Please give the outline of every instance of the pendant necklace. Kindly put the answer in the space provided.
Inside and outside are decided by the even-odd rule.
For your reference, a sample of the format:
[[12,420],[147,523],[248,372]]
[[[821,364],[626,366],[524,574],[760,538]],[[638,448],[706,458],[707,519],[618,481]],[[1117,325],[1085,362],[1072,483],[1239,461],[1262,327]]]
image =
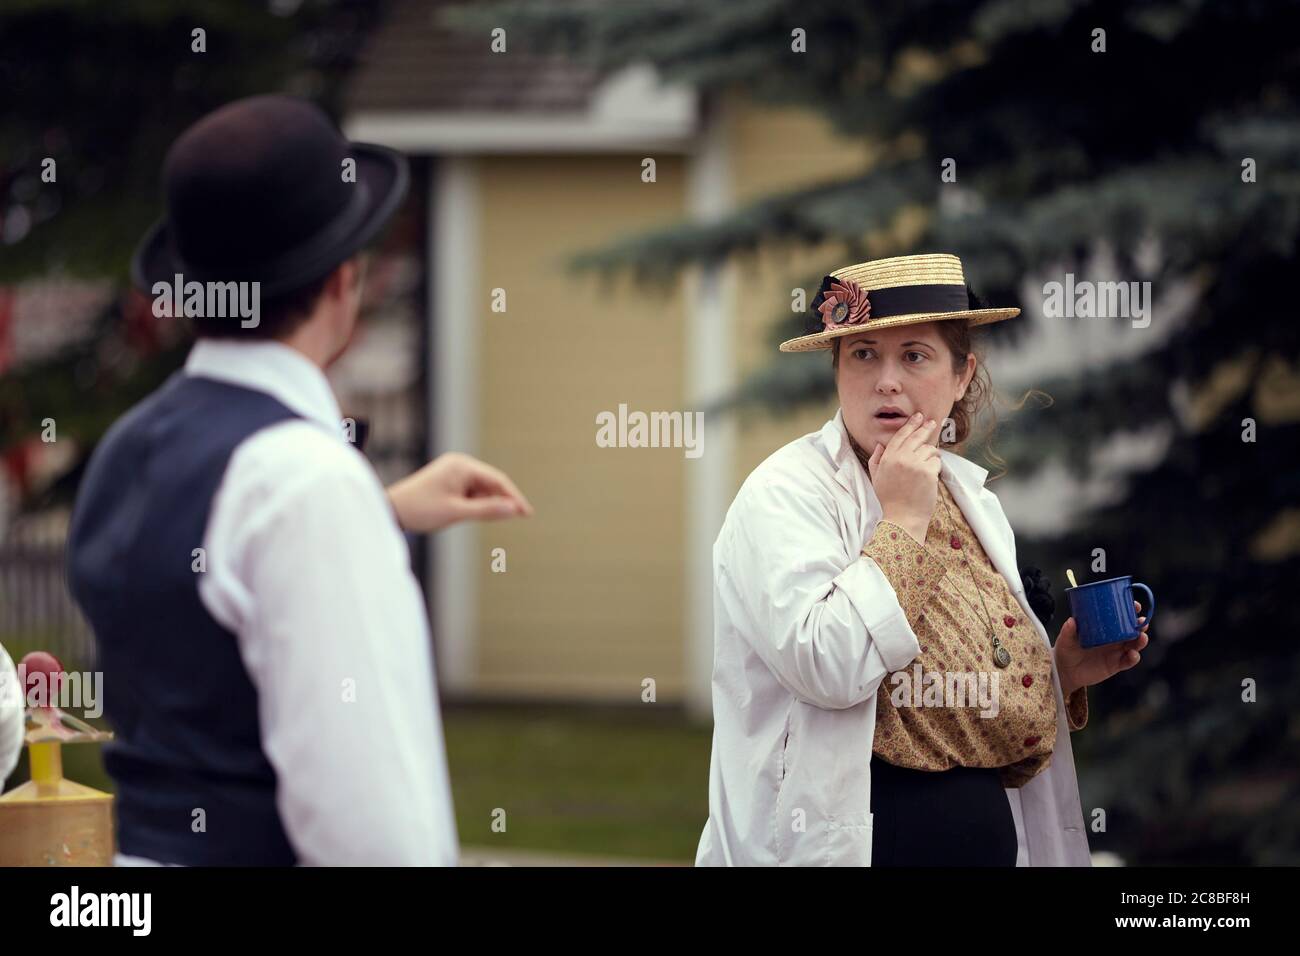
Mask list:
[[[978,595],[989,627],[988,636],[991,642],[992,650],[992,659],[995,665],[1000,668],[1006,668],[1012,661],[1011,655],[998,636],[991,616],[985,603],[982,589],[980,588],[967,559],[966,563],[967,569]],[[951,533],[960,547],[960,539],[956,533],[957,524],[953,518],[949,508],[941,492],[939,496],[952,527]],[[974,606],[962,595],[964,601],[975,611]]]
[[[988,635],[992,649],[992,661],[999,668],[1007,668],[1012,660],[1010,653],[997,635],[995,627],[984,600],[984,596],[970,567],[967,562],[967,569],[973,584],[979,596],[989,628]],[[850,435],[849,440],[853,450],[869,479],[870,475],[868,464],[869,458]],[[951,533],[960,546],[960,540],[956,535],[957,524],[953,518],[946,502],[941,492],[938,496],[953,527]],[[958,591],[963,600],[975,611],[974,605]]]

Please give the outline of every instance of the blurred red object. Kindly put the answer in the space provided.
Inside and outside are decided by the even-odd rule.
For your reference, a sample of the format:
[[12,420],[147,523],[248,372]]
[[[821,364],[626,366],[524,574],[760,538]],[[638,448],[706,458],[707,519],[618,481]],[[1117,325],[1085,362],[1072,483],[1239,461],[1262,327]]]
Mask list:
[[[55,707],[64,677],[64,667],[54,655],[44,651],[32,651],[25,655],[20,662],[18,668],[19,679],[26,699],[30,705],[37,707]],[[32,676],[38,674],[43,675],[43,680],[33,681]],[[34,682],[36,685],[34,694],[29,689]]]
[[0,464],[18,489],[20,499],[25,498],[30,489],[32,467],[41,443],[33,438],[25,441],[19,441],[0,453]]
[[131,347],[146,355],[157,350],[160,344],[157,320],[152,311],[153,300],[138,290],[131,289],[122,306],[125,320],[124,329],[127,342]]

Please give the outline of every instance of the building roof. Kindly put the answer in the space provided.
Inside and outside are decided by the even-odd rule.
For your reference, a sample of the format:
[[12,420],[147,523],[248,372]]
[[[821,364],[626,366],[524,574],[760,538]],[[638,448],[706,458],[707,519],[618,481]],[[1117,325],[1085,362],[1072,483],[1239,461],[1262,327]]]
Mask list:
[[699,112],[696,91],[685,86],[665,86],[649,64],[629,64],[606,75],[559,55],[530,52],[517,36],[509,35],[506,53],[493,53],[488,30],[476,34],[453,31],[440,23],[443,10],[459,4],[444,0],[398,0],[363,47],[343,97],[343,129],[351,139],[381,143],[412,154],[469,155],[504,153],[669,151],[686,152],[694,148],[699,132]]
[[587,108],[601,79],[592,69],[560,56],[530,52],[510,36],[506,53],[493,53],[488,36],[451,31],[438,22],[443,10],[456,4],[443,0],[398,0],[362,49],[344,100],[346,112],[459,112],[529,113],[580,112]]

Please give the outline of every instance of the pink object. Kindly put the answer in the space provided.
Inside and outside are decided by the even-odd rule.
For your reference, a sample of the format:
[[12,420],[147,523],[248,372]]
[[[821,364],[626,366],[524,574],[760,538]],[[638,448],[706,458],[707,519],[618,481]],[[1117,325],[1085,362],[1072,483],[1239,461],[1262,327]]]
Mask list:
[[867,293],[856,283],[848,279],[832,280],[829,292],[824,295],[823,300],[818,309],[827,330],[864,323],[870,316],[870,304]]
[[[54,705],[63,682],[64,668],[60,661],[53,655],[44,651],[33,651],[25,655],[20,662],[18,669],[21,684],[29,703],[41,707],[50,707]],[[44,674],[44,680],[38,683],[34,694],[28,694],[28,688],[34,683],[30,677],[35,674]]]

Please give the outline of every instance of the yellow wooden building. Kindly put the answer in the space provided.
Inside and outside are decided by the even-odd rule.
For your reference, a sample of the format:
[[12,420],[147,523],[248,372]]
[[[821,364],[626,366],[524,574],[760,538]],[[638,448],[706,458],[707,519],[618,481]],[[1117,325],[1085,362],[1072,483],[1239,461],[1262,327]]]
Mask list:
[[[698,458],[677,447],[600,447],[597,421],[602,413],[700,410],[773,355],[770,324],[791,303],[792,289],[835,259],[835,249],[766,254],[718,269],[694,269],[669,289],[638,288],[627,275],[608,278],[569,269],[573,257],[638,233],[686,220],[705,221],[767,194],[857,171],[869,159],[861,142],[839,138],[814,114],[765,108],[737,93],[705,100],[690,89],[664,87],[650,70],[635,64],[603,78],[567,62],[523,53],[491,54],[487,40],[440,31],[420,4],[407,4],[376,32],[350,85],[342,124],[351,138],[388,144],[412,156],[421,228],[416,239],[426,276],[422,335],[429,451],[466,450],[508,471],[537,508],[534,519],[453,529],[434,538],[426,581],[444,698],[577,699],[637,703],[652,678],[657,702],[685,702],[695,714],[707,715],[712,654],[711,550],[726,509],[745,475],[775,448],[823,424],[834,404],[775,419],[706,416]],[[654,159],[654,181],[645,182],[646,159]]]

